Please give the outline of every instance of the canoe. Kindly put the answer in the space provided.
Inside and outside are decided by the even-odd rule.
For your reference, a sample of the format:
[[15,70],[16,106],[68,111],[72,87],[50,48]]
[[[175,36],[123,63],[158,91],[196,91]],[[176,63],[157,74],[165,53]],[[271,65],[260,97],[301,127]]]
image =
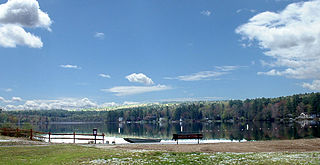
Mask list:
[[156,143],[161,141],[161,139],[149,139],[135,138],[122,138],[126,141],[132,143]]

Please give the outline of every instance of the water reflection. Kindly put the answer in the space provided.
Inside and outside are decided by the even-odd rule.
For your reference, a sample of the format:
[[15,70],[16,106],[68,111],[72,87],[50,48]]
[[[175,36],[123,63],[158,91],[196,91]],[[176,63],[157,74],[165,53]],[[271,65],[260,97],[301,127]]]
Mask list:
[[197,133],[199,132],[204,134],[204,139],[217,139],[236,140],[236,141],[245,139],[248,140],[264,140],[287,139],[292,139],[307,138],[320,137],[320,129],[319,122],[310,122],[290,123],[262,122],[236,123],[187,123],[183,122],[171,123],[119,123],[78,123],[74,124],[66,123],[60,123],[44,125],[37,125],[35,129],[43,132],[62,133],[69,133],[74,131],[78,133],[92,133],[92,128],[98,128],[98,131],[106,134],[106,136],[123,137],[142,137],[168,139],[172,139],[172,134],[182,132]]

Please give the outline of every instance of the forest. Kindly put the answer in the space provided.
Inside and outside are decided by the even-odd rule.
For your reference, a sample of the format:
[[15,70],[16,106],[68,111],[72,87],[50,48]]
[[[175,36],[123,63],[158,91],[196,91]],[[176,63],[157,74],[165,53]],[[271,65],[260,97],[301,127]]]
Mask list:
[[0,110],[0,123],[18,123],[22,122],[37,123],[62,122],[156,122],[160,121],[167,122],[176,122],[181,120],[186,121],[192,121],[196,122],[209,121],[269,121],[295,119],[302,113],[307,114],[313,118],[319,118],[320,114],[320,93],[307,93],[305,94],[298,94],[290,96],[273,98],[260,98],[241,100],[213,101],[178,102],[172,103],[151,104],[146,106],[130,108],[125,108],[114,110],[91,111],[85,110],[72,111],[62,110],[48,110],[8,111]]

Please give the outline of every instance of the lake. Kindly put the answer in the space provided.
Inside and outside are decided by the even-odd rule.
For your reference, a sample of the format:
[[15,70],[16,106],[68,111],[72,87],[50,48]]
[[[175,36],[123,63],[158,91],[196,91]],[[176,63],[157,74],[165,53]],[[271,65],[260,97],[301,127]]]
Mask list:
[[192,133],[202,133],[204,136],[204,142],[211,142],[244,141],[250,141],[286,139],[290,139],[311,138],[320,137],[320,123],[315,121],[303,121],[299,122],[286,123],[274,122],[245,122],[223,123],[184,123],[186,122],[176,123],[83,123],[79,122],[75,123],[52,123],[44,125],[38,125],[34,128],[39,131],[57,133],[70,133],[74,132],[79,133],[92,133],[92,128],[97,128],[99,133],[104,133],[108,139],[109,138],[120,139],[124,137],[156,138],[160,138],[169,143],[172,138],[172,134],[181,132]]

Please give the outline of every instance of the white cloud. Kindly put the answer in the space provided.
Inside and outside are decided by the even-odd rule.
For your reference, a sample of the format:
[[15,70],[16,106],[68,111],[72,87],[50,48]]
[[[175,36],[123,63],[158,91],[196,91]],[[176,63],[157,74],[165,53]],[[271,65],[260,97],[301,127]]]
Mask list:
[[47,13],[43,12],[40,8],[39,4],[37,0],[8,0],[8,2],[0,5],[0,23],[3,24],[12,24],[19,25],[25,27],[41,27],[50,30],[50,26],[52,22]]
[[93,108],[97,108],[99,106],[98,105],[87,98],[78,99],[72,98],[65,98],[67,99],[51,100],[28,100],[24,102],[26,103],[19,105],[7,105],[6,104],[5,109],[10,110],[48,110],[57,109],[72,110],[76,110]]
[[206,16],[210,16],[211,15],[211,11],[208,10],[204,10],[199,13]]
[[140,83],[147,85],[151,85],[154,84],[154,83],[151,78],[148,77],[142,73],[136,74],[137,73],[132,73],[134,74],[131,74],[125,77],[127,79],[131,82],[135,82]]
[[96,38],[100,39],[104,39],[105,34],[100,32],[96,32],[94,36]]
[[107,74],[99,74],[100,77],[107,78],[111,78],[111,76]]
[[256,11],[255,9],[250,9],[242,8],[244,9],[239,9],[235,12],[238,13],[245,11],[253,13],[257,12]]
[[44,12],[40,9],[38,1],[34,0],[8,0],[8,2],[0,5],[0,46],[7,47],[15,47],[18,45],[25,45],[29,47],[36,48],[40,48],[44,45],[39,37],[34,35],[24,30],[23,27],[36,28],[40,27],[41,28],[45,28],[50,31],[51,31],[50,27],[52,22],[48,14]]
[[40,38],[30,33],[25,31],[22,27],[14,25],[1,25],[0,23],[0,46],[5,47],[15,47],[18,45],[25,45],[32,48],[40,48],[44,45],[43,44]]
[[0,102],[9,103],[15,102],[19,102],[23,100],[19,97],[12,97],[11,100],[8,100],[2,97],[0,97]]
[[[2,97],[0,97],[0,106],[2,101],[6,105],[2,106],[5,110],[53,110],[57,109],[70,110],[74,110],[93,109],[98,108],[113,107],[123,105],[127,105],[138,104],[138,102],[130,102],[126,101],[122,104],[120,104],[113,102],[107,102],[100,104],[98,104],[94,102],[87,98],[66,98],[62,99],[46,100],[27,100],[23,102],[21,103],[23,104],[16,104],[22,101],[22,99],[18,97],[14,97],[10,100],[7,100]],[[16,103],[12,103],[15,101],[11,101],[13,100],[17,101],[16,102]]]
[[136,105],[140,104],[140,102],[126,101],[125,102],[124,100],[123,105]]
[[189,75],[185,75],[174,77],[166,77],[163,79],[175,79],[183,81],[193,81],[208,80],[213,77],[216,79],[214,80],[219,80],[219,78],[220,76],[228,74],[232,71],[242,68],[246,67],[248,66],[240,66],[234,65],[236,66],[230,65],[231,66],[225,65],[227,66],[215,66],[215,71],[203,71],[195,73]]
[[19,97],[12,97],[12,99],[10,100],[17,102],[21,101],[23,100]]
[[0,101],[3,102],[7,102],[5,101],[7,100],[2,97],[0,97]]
[[215,66],[215,68],[221,71],[222,71],[226,72],[236,70],[240,68],[247,67],[245,66]]
[[104,103],[98,106],[101,108],[108,107],[112,107],[120,105],[114,102],[107,102],[105,103]]
[[267,72],[259,72],[256,74],[260,75],[264,75],[275,76],[281,76],[282,74],[282,73],[274,69],[271,70]]
[[208,80],[210,78],[214,77],[218,77],[222,75],[227,74],[227,72],[208,71],[203,71],[195,73],[194,73],[190,75],[186,75],[174,77],[173,78],[169,77],[164,78],[167,79],[177,79],[183,81],[191,81]]
[[60,65],[61,68],[74,69],[80,69],[82,68],[76,65],[73,65],[67,64],[65,65]]
[[108,89],[101,89],[101,91],[115,93],[115,95],[120,96],[124,96],[138,94],[150,92],[159,91],[167,90],[171,89],[171,87],[164,85],[157,85],[153,86],[118,86]]
[[260,13],[251,18],[248,23],[240,26],[236,29],[236,33],[240,34],[251,43],[257,41],[261,49],[265,50],[264,54],[274,59],[268,66],[273,68],[269,71],[265,72],[258,72],[258,74],[285,76],[289,78],[302,79],[320,79],[320,4],[320,0],[315,0],[306,2],[293,3],[289,5],[283,10],[279,12],[266,12]]
[[320,91],[320,80],[315,80],[311,83],[313,84],[308,83],[304,83],[301,85],[305,88],[309,88],[307,89],[313,90]]
[[12,92],[14,90],[11,88],[5,88],[1,90],[4,90],[2,91],[8,92]]
[[225,98],[221,97],[186,97],[184,98],[175,98],[160,100],[162,102],[178,102],[193,101],[206,101],[217,100],[221,100]]

